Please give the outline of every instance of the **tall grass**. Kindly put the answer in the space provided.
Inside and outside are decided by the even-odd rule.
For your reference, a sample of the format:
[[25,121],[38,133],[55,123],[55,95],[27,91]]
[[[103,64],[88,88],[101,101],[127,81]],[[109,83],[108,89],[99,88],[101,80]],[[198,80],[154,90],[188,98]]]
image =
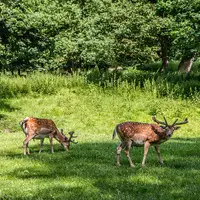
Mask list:
[[197,67],[196,71],[186,75],[178,72],[160,73],[155,72],[146,70],[140,70],[133,68],[129,68],[122,71],[102,71],[96,68],[88,72],[80,74],[75,74],[71,76],[54,75],[50,74],[40,73],[34,73],[29,75],[25,78],[18,77],[6,76],[1,75],[0,84],[0,94],[1,98],[6,98],[29,94],[54,94],[58,92],[64,88],[76,87],[86,87],[91,84],[97,85],[104,89],[110,89],[116,91],[124,90],[125,88],[129,91],[134,91],[136,90],[144,92],[150,92],[158,97],[162,97],[198,99],[200,98],[200,73]]
[[134,68],[130,68],[120,71],[111,71],[113,72],[105,71],[102,72],[97,69],[93,69],[87,76],[88,81],[104,87],[112,87],[110,88],[118,87],[120,88],[124,83],[128,83],[131,89],[138,89],[142,91],[151,92],[159,97],[163,97],[166,96],[174,98],[190,98],[199,99],[200,95],[199,96],[200,90],[200,72],[197,70],[188,74],[183,74],[179,72],[173,72],[173,71],[166,73],[161,73],[145,70],[139,70]]
[[83,78],[78,76],[78,75],[73,76],[73,78],[70,76],[66,78],[65,76],[48,74],[42,73],[34,73],[32,74],[27,76],[27,78],[21,77],[17,77],[1,75],[0,80],[0,94],[1,98],[7,98],[25,95],[28,94],[44,94],[51,95],[56,93],[63,88],[69,87],[74,87],[77,85],[82,86],[80,85],[84,84]]

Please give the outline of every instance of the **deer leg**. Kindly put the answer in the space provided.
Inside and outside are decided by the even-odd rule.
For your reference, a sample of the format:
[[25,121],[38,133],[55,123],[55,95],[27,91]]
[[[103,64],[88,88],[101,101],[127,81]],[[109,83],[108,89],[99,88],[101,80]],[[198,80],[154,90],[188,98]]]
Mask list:
[[40,149],[39,153],[41,153],[43,149],[44,138],[43,137],[40,141]]
[[29,146],[28,148],[29,143],[27,143],[27,153],[30,154],[30,153]]
[[123,144],[122,142],[117,148],[117,165],[120,166],[120,156],[121,150],[122,150],[124,145]]
[[144,147],[144,154],[142,163],[142,167],[145,167],[146,155],[147,157],[148,150],[150,146],[150,143],[149,142],[145,142]]
[[53,142],[53,137],[50,137],[49,140],[50,140],[51,152],[52,153],[54,153]]
[[[36,136],[34,135],[30,135],[28,136],[27,136],[23,143],[24,153],[25,156],[27,152],[29,154],[30,154],[28,146],[29,141]],[[27,150],[28,148],[28,152]]]
[[155,149],[157,153],[160,164],[163,165],[163,162],[160,151],[160,146],[155,146]]
[[132,161],[130,155],[130,151],[132,142],[128,142],[126,145],[125,152],[126,155],[130,164],[130,167],[135,167],[135,166]]

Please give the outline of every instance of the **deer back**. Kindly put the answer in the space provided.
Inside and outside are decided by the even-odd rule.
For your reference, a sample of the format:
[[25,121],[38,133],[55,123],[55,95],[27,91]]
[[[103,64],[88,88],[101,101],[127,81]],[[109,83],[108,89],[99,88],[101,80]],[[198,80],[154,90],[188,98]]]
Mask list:
[[59,132],[55,124],[52,120],[48,119],[31,118],[30,118],[29,117],[26,123],[26,126],[30,129],[35,132],[42,132],[43,129],[46,130]]
[[116,132],[121,141],[126,141],[130,140],[137,143],[142,145],[144,142],[148,140],[151,143],[155,143],[161,141],[161,140],[164,141],[167,139],[166,136],[165,129],[164,129],[160,126],[156,124],[152,124],[136,122],[125,122],[117,125],[113,135],[113,137],[114,139]]
[[48,119],[44,119],[29,117],[27,117],[21,121],[20,124],[20,125],[22,129],[25,134],[25,136],[30,135],[34,135],[35,140],[36,139],[40,139],[46,137],[50,137],[48,136],[54,137],[58,140],[62,142],[66,141],[67,138],[66,137],[64,134],[60,133],[55,124],[52,120]]

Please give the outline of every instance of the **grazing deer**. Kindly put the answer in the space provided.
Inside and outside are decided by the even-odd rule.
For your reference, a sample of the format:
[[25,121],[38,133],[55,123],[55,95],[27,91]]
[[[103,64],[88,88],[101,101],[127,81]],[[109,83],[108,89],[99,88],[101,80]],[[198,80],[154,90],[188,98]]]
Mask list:
[[51,151],[53,153],[54,153],[53,144],[53,138],[54,138],[60,143],[61,143],[66,150],[69,150],[70,144],[70,142],[74,143],[78,143],[72,140],[72,138],[74,138],[77,136],[73,136],[74,132],[69,132],[70,137],[68,138],[64,135],[63,130],[59,131],[53,121],[49,119],[43,119],[28,117],[27,117],[21,121],[20,124],[21,127],[26,137],[26,138],[23,143],[24,151],[24,155],[26,155],[26,153],[30,154],[29,147],[28,149],[28,144],[31,139],[41,139],[40,148],[39,154],[42,151],[44,139],[48,137],[50,139]]
[[[153,121],[157,123],[157,124],[152,124],[136,122],[125,122],[117,125],[113,133],[113,140],[115,137],[117,133],[119,135],[118,136],[121,141],[120,145],[117,148],[117,165],[120,166],[120,154],[122,149],[125,149],[125,152],[131,167],[135,167],[131,159],[129,152],[131,147],[134,146],[139,147],[143,146],[144,148],[144,154],[142,163],[142,167],[146,166],[145,165],[145,162],[149,147],[151,146],[155,146],[155,149],[157,153],[160,164],[162,165],[163,163],[160,152],[160,144],[170,139],[173,134],[174,131],[180,128],[181,127],[176,125],[180,125],[188,123],[187,117],[184,122],[177,122],[178,120],[177,118],[172,125],[168,125],[166,118],[164,117],[165,122],[159,121],[155,118],[157,117],[152,117]],[[159,126],[158,124],[161,124],[165,126]]]

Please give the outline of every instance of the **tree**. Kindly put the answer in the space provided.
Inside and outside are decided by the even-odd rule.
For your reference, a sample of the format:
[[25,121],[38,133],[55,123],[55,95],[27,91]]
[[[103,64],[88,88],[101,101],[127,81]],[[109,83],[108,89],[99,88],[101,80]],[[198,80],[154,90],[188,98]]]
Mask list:
[[6,44],[4,44],[5,52],[4,50],[4,55],[0,55],[5,58],[7,65],[10,70],[23,69],[35,69],[42,68],[40,69],[51,68],[57,65],[54,64],[60,63],[60,60],[56,60],[57,56],[56,51],[57,53],[57,37],[63,29],[66,31],[73,28],[74,18],[78,17],[75,6],[67,3],[63,4],[59,1],[37,0],[36,1],[30,0],[20,0],[16,1],[10,1],[1,4],[1,21],[5,27],[6,32],[7,30]]
[[179,70],[185,72],[189,72],[192,64],[194,60],[194,57],[198,55],[200,48],[200,39],[199,41],[200,36],[199,31],[200,33],[200,13],[199,15],[200,4],[199,0],[191,0],[187,1],[181,0],[158,0],[157,5],[157,11],[161,13],[171,20],[170,26],[168,26],[169,34],[171,41],[171,51],[174,52],[174,58],[182,59],[179,65]]
[[78,67],[85,68],[96,65],[103,67],[132,64],[136,65],[144,63],[153,62],[161,58],[162,60],[162,67],[167,72],[168,64],[168,59],[183,59],[183,64],[185,59],[190,59],[198,55],[199,49],[199,5],[197,0],[186,2],[182,0],[159,0],[155,1],[149,0],[133,0],[129,1],[125,0],[77,0],[21,0],[13,1],[10,0],[0,3],[0,66],[8,69],[12,71],[16,70],[20,73],[20,69],[46,69],[69,68]]

